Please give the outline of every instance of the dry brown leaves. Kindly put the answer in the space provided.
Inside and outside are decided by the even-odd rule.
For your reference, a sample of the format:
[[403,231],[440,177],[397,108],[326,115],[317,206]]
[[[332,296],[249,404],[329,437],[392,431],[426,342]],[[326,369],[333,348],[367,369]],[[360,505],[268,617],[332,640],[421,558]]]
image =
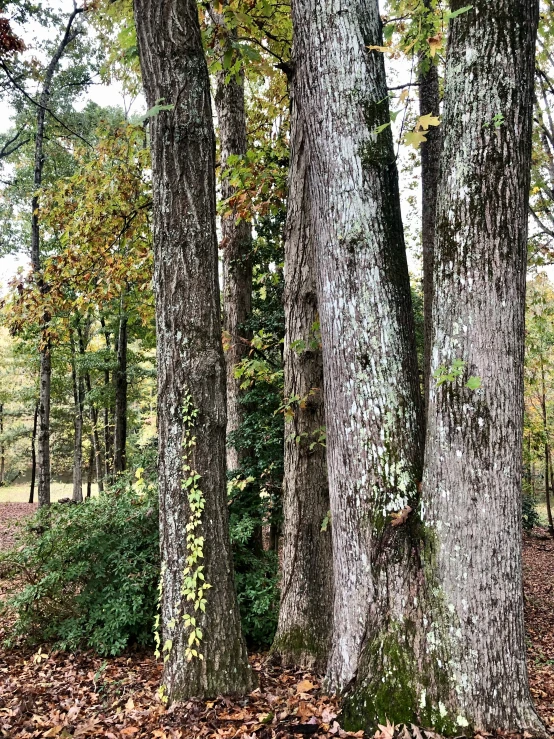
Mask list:
[[[162,668],[150,655],[139,653],[103,660],[90,653],[70,654],[52,651],[45,646],[38,649],[0,649],[0,736],[9,739],[89,737],[105,737],[109,739],[197,739],[281,739],[305,736],[330,737],[363,737],[362,732],[346,733],[340,728],[339,703],[335,697],[326,695],[317,676],[275,666],[262,655],[254,655],[250,661],[259,678],[259,687],[248,696],[240,699],[222,698],[207,702],[191,701],[168,710],[160,703],[157,694]],[[554,545],[551,540],[527,537],[524,549],[524,566],[529,665],[531,689],[539,711],[547,726],[554,732]],[[386,724],[376,734],[377,739],[438,739],[437,735],[416,728]],[[1,533],[6,520],[29,513],[30,506],[23,506],[19,513],[10,503],[8,514],[0,509],[0,545],[8,539]],[[4,639],[6,626],[0,623],[0,642]],[[474,739],[487,739],[490,735],[483,733]]]

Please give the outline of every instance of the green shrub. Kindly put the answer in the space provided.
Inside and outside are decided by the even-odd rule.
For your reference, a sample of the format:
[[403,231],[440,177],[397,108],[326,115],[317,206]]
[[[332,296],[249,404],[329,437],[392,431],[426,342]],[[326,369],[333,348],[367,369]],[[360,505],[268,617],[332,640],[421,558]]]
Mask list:
[[522,497],[522,522],[524,530],[529,531],[540,524],[540,517],[537,508],[537,504],[536,497],[531,493],[524,491]]
[[17,617],[12,633],[14,637],[23,636],[35,642],[51,642],[63,649],[90,648],[102,655],[115,655],[131,645],[149,646],[153,641],[153,624],[156,607],[159,576],[158,531],[158,504],[155,486],[140,480],[133,485],[129,475],[119,480],[116,486],[98,497],[78,505],[56,504],[41,510],[25,525],[18,547],[4,558],[23,576],[24,587],[13,594],[9,606],[14,609]]

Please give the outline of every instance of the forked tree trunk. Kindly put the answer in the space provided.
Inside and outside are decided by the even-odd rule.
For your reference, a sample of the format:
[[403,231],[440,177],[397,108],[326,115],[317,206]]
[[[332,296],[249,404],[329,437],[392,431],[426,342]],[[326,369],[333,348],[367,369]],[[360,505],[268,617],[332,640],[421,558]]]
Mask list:
[[[223,265],[223,327],[226,346],[227,436],[239,430],[244,414],[240,400],[240,380],[234,377],[236,367],[248,351],[248,343],[243,340],[251,338],[251,333],[245,324],[251,313],[252,285],[252,237],[250,221],[239,218],[235,209],[221,218]],[[244,74],[242,70],[227,80],[228,70],[224,69],[217,73],[216,81],[215,102],[219,127],[220,155],[220,170],[222,174],[227,170],[229,156],[245,156],[247,149],[245,100],[244,93]],[[212,12],[212,16],[219,27],[218,32],[221,37],[219,51],[222,57],[232,49],[232,44],[236,39],[236,31],[226,30],[222,14]],[[231,440],[227,443],[227,466],[230,471],[237,469],[240,465],[241,452],[236,449]],[[236,194],[237,188],[232,185],[230,176],[222,176],[220,181],[222,198],[226,200]]]
[[[432,330],[433,272],[437,188],[439,173],[441,142],[441,132],[440,127],[431,126],[426,134],[426,142],[421,143],[422,233],[424,326],[424,353],[423,376],[425,411],[427,410],[430,375]],[[421,116],[431,114],[439,117],[440,109],[439,76],[437,66],[429,56],[420,60],[419,87],[419,111]],[[424,0],[424,4],[427,9],[431,9],[431,0]]]
[[[361,660],[386,637],[389,616],[397,609],[409,568],[410,550],[402,527],[391,528],[391,515],[414,503],[422,465],[422,413],[410,288],[401,217],[396,164],[390,127],[377,134],[374,129],[390,121],[383,55],[366,47],[381,44],[381,23],[377,0],[352,0],[324,3],[315,0],[296,0],[293,4],[296,85],[295,92],[306,133],[310,203],[310,227],[316,256],[318,296],[323,352],[328,464],[335,589],[333,638],[328,670],[328,687],[339,691],[350,685],[362,668]],[[381,665],[372,664],[380,678]]]
[[303,128],[296,103],[293,77],[291,95],[292,101],[291,160],[285,252],[285,344],[284,348],[285,398],[300,398],[300,402],[294,402],[285,420],[283,523],[283,551],[281,577],[281,599],[277,632],[272,647],[272,653],[279,656],[283,663],[324,671],[330,648],[334,586],[333,579],[331,534],[325,448],[320,442],[325,423],[323,399],[323,368],[318,325],[317,296],[313,238],[310,228],[310,199],[308,190],[306,145]]
[[[159,470],[161,550],[162,557],[161,642],[165,660],[163,683],[169,701],[249,691],[252,685],[234,587],[228,523],[225,454],[226,409],[225,404],[225,363],[222,351],[217,247],[214,164],[215,152],[209,79],[202,45],[196,0],[135,0],[135,15],[143,79],[149,107],[160,101],[174,107],[151,118],[151,135],[154,205],[154,246],[157,337]],[[192,615],[200,632],[198,650],[204,657],[186,660],[191,630],[183,616]],[[204,592],[205,610],[197,609],[185,598],[190,591],[197,598],[200,573],[211,587]],[[190,503],[202,506],[195,515]]]
[[[431,383],[422,512],[426,541],[426,645],[440,679],[426,686],[425,703],[443,713],[453,731],[479,729],[543,731],[529,696],[525,658],[521,561],[521,510],[524,336],[528,195],[529,191],[535,45],[539,0],[476,0],[469,10],[452,19],[448,49],[443,116],[443,147],[437,205],[437,237],[435,245],[432,370],[443,374],[457,359],[465,362],[463,375],[453,382]],[[465,4],[457,0],[450,5],[454,12]]]
[[127,410],[127,392],[128,388],[127,365],[128,337],[128,318],[124,310],[122,299],[122,312],[120,317],[117,347],[117,368],[115,374],[115,419],[114,442],[114,475],[124,471],[126,467]]

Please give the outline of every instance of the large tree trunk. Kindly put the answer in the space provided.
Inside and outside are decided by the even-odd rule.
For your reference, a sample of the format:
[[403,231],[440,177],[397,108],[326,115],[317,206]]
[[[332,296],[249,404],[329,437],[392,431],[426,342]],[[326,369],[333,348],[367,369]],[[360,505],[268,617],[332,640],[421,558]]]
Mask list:
[[115,374],[115,420],[114,443],[114,475],[124,471],[126,467],[127,410],[127,391],[128,387],[127,368],[128,328],[128,318],[125,312],[122,299],[122,310],[120,318],[117,346],[117,368]]
[[[221,218],[223,262],[223,326],[226,346],[227,436],[239,430],[244,414],[240,399],[240,380],[234,377],[236,367],[248,351],[247,339],[252,337],[245,324],[251,313],[252,283],[252,262],[251,258],[252,242],[251,225],[248,220],[238,218],[236,208]],[[216,80],[215,102],[219,127],[220,155],[220,170],[223,174],[228,166],[229,156],[244,156],[247,150],[246,121],[244,90],[244,74],[242,70],[227,80],[228,70],[224,69],[217,73]],[[221,37],[218,49],[222,56],[232,50],[231,44],[236,38],[236,31],[226,29],[222,14],[212,12],[212,16],[219,27],[218,32]],[[227,468],[232,471],[239,467],[241,454],[230,440],[227,445]],[[221,196],[225,200],[236,194],[237,190],[231,183],[230,177],[221,176]]]
[[[426,142],[421,143],[422,228],[423,282],[424,316],[424,353],[423,376],[425,412],[427,411],[430,376],[432,329],[433,273],[436,203],[439,172],[441,143],[441,128],[431,126],[426,134]],[[431,114],[439,117],[440,109],[439,76],[437,66],[432,59],[428,56],[420,60],[419,83],[419,104],[421,116]],[[427,9],[431,9],[431,0],[424,0],[424,4]]]
[[[35,137],[34,176],[34,192],[31,204],[31,262],[33,271],[38,277],[38,284],[43,292],[47,289],[41,278],[39,192],[42,184],[44,165],[44,142],[46,114],[51,95],[51,85],[59,64],[67,48],[78,34],[72,27],[77,15],[86,9],[75,7],[66,24],[64,34],[47,67],[37,109],[37,117]],[[49,505],[50,501],[50,400],[51,378],[51,348],[48,336],[43,332],[40,351],[39,420],[38,449],[38,500],[39,506]],[[49,323],[49,316],[45,314],[43,321],[43,329]]]
[[[135,0],[135,17],[147,103],[152,107],[160,100],[175,107],[151,118],[151,136],[154,202],[154,240],[157,337],[159,472],[162,573],[161,625],[165,661],[163,684],[170,702],[188,698],[247,692],[252,684],[234,587],[228,523],[225,456],[226,409],[225,404],[225,364],[222,350],[217,248],[214,163],[215,151],[209,80],[203,49],[196,0]],[[193,647],[204,659],[187,652],[191,631],[184,614],[195,617],[199,644]],[[195,610],[193,602],[206,599],[205,609]],[[204,581],[212,587],[202,591]]]
[[292,102],[291,162],[285,251],[285,344],[284,348],[285,398],[299,398],[285,418],[283,525],[283,552],[281,578],[281,598],[278,627],[272,650],[285,663],[323,671],[326,666],[330,646],[334,587],[333,582],[331,528],[328,520],[329,504],[325,448],[319,441],[325,424],[323,397],[323,365],[319,340],[314,243],[310,229],[306,147],[292,79]]
[[295,92],[306,133],[310,203],[310,225],[316,255],[319,309],[323,350],[328,464],[335,589],[333,638],[328,670],[329,688],[342,691],[361,673],[361,657],[388,629],[386,621],[400,598],[410,551],[402,527],[392,528],[390,514],[415,503],[422,462],[422,413],[409,279],[401,218],[397,174],[390,126],[377,135],[374,129],[390,121],[383,55],[366,47],[381,44],[381,24],[377,0],[353,0],[325,3],[314,0],[297,0],[293,4],[296,85]]
[[[448,47],[443,120],[443,147],[437,205],[437,237],[435,242],[432,371],[443,375],[457,359],[465,362],[462,376],[452,382],[431,383],[422,510],[426,542],[426,639],[430,657],[443,677],[427,686],[426,701],[438,706],[454,727],[512,730],[543,730],[530,700],[525,663],[521,560],[521,507],[524,332],[528,205],[535,42],[539,0],[476,0],[470,9],[452,20]],[[453,11],[462,7],[462,0],[450,3]]]

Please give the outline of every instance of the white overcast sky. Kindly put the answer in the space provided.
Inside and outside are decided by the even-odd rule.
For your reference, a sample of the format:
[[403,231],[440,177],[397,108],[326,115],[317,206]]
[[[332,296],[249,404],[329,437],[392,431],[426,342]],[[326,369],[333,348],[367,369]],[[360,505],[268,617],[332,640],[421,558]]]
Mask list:
[[[120,86],[116,83],[106,85],[98,83],[91,86],[80,102],[80,106],[84,107],[89,99],[103,106],[118,106],[125,109],[129,107],[129,98],[125,96]],[[27,264],[27,260],[24,256],[13,255],[0,258],[0,287],[16,274],[18,269]],[[389,84],[403,84],[409,81],[413,73],[406,62],[388,62]],[[407,201],[407,196],[414,193],[406,191],[407,181],[401,176],[402,203],[405,226],[410,222],[415,224],[414,217],[419,221],[419,212],[420,194],[420,188],[416,189],[417,199],[417,205],[415,209],[410,207]],[[38,24],[34,26],[28,26],[22,29],[22,35],[29,49],[28,54],[33,54],[33,37],[44,38],[45,31]],[[0,100],[0,133],[10,128],[12,111],[7,103]],[[73,8],[73,0],[49,0],[50,7],[62,10],[69,14]],[[418,274],[420,269],[419,259],[409,248],[408,253],[410,268],[413,274]],[[132,103],[131,112],[138,112],[144,109],[144,101],[141,97]],[[402,173],[402,165],[406,160],[407,153],[404,147],[400,147],[400,169]],[[554,266],[546,268],[549,278],[554,281]],[[401,122],[398,118],[397,125]],[[382,7],[386,4],[381,2]]]

